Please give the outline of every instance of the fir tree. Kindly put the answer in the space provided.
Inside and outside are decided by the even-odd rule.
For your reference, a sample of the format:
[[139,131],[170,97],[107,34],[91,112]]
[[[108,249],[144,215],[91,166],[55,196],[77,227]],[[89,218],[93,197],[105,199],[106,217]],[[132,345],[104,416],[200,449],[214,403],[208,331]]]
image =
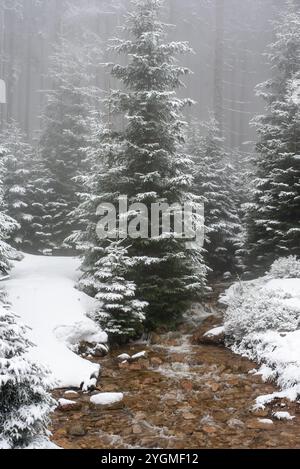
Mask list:
[[48,392],[50,383],[48,373],[39,366],[29,361],[26,355],[31,345],[26,337],[27,333],[26,328],[18,323],[14,314],[1,301],[0,306],[0,442],[1,446],[16,447],[23,447],[29,444],[34,436],[46,435],[49,422],[49,414],[53,409],[54,402]]
[[248,251],[247,264],[252,271],[257,269],[263,272],[269,267],[276,258],[300,254],[300,231],[299,224],[300,202],[300,166],[299,162],[300,146],[300,113],[299,102],[296,98],[295,87],[299,76],[300,60],[300,11],[298,2],[289,1],[287,11],[283,12],[279,21],[276,25],[276,39],[270,48],[269,57],[273,72],[273,78],[258,86],[258,95],[262,97],[266,104],[266,114],[256,118],[255,123],[260,138],[257,145],[256,172],[256,178],[254,182],[254,200],[249,210],[247,247]]
[[202,136],[199,126],[195,127],[189,139],[188,149],[194,160],[195,176],[194,180],[195,190],[203,199],[205,207],[206,245],[205,246],[206,252],[205,259],[213,277],[219,276],[229,272],[236,273],[238,269],[237,251],[240,246],[241,223],[239,217],[237,196],[239,187],[237,180],[235,167],[230,160],[230,155],[225,147],[225,142],[221,134],[218,123],[213,117],[208,123],[202,126],[206,132],[207,136]]
[[3,158],[5,158],[6,150],[4,146],[0,147],[0,274],[6,275],[10,269],[10,260],[17,257],[17,253],[7,242],[12,233],[20,227],[17,222],[5,213],[3,198],[4,193],[3,186],[3,182],[5,171],[3,162]]
[[136,287],[135,282],[126,278],[127,271],[133,266],[124,243],[100,240],[97,235],[97,224],[99,220],[97,213],[97,207],[108,200],[117,202],[117,193],[111,193],[112,183],[117,184],[121,168],[114,164],[117,154],[119,158],[123,148],[122,142],[118,140],[116,135],[112,138],[111,132],[104,129],[100,122],[94,121],[93,130],[89,148],[87,150],[87,158],[92,169],[88,176],[83,175],[78,178],[82,188],[80,195],[81,203],[72,214],[74,218],[81,226],[81,230],[77,230],[65,241],[69,244],[75,245],[78,250],[84,253],[84,261],[82,266],[83,274],[78,287],[99,300],[99,307],[91,316],[108,334],[111,342],[123,343],[133,338],[139,337],[142,331],[145,318],[144,311],[147,305],[136,297]]
[[[164,41],[166,34],[166,27],[159,19],[161,2],[157,0],[140,0],[132,2],[132,10],[127,19],[125,29],[131,33],[131,40],[114,40],[111,47],[112,52],[124,54],[128,57],[128,65],[111,65],[113,77],[120,79],[125,87],[125,91],[112,91],[109,100],[110,111],[119,112],[126,116],[127,121],[124,132],[114,134],[110,131],[111,143],[105,146],[104,155],[98,181],[93,177],[92,198],[94,203],[109,202],[116,205],[119,196],[128,196],[129,205],[143,202],[151,215],[151,204],[195,202],[196,198],[189,192],[192,182],[190,171],[191,160],[181,150],[185,123],[181,116],[181,110],[191,101],[178,99],[175,92],[182,84],[181,77],[189,73],[186,68],[177,66],[174,56],[191,51],[187,43],[177,42],[168,43]],[[174,324],[180,319],[192,300],[198,296],[205,284],[206,269],[203,263],[201,248],[189,251],[184,240],[161,233],[158,237],[146,239],[129,239],[124,244],[130,263],[126,265],[125,280],[135,285],[136,299],[143,303],[148,303],[146,314],[146,325],[151,328],[164,323]],[[107,246],[107,241],[95,240],[95,227],[98,219],[94,216],[94,222],[86,232],[84,268],[85,273],[84,278],[93,285],[94,293],[101,300],[101,294],[94,276],[95,265],[101,260],[103,253],[102,248]],[[133,213],[128,213],[129,222]],[[86,285],[87,292],[90,285]]]
[[111,341],[120,341],[120,336],[125,343],[129,339],[140,336],[143,330],[143,323],[145,319],[144,311],[148,304],[140,301],[136,298],[136,284],[132,281],[126,280],[126,274],[131,266],[131,262],[126,249],[120,243],[112,243],[107,247],[103,249],[103,253],[99,252],[101,256],[95,267],[92,277],[98,281],[96,298],[101,302],[101,309],[97,311],[93,317],[103,328],[109,335]]
[[96,79],[96,66],[99,60],[99,45],[96,41],[96,46],[91,47],[91,41],[81,30],[80,41],[70,41],[67,36],[61,36],[51,63],[50,74],[54,81],[53,91],[48,93],[48,102],[45,110],[42,136],[40,142],[40,151],[41,159],[49,177],[49,197],[46,204],[46,212],[51,218],[51,226],[46,225],[43,229],[48,235],[50,227],[51,238],[50,247],[57,248],[61,247],[65,239],[74,228],[69,214],[78,204],[77,194],[80,188],[75,178],[87,169],[83,162],[90,133],[89,122],[89,115],[95,102],[95,97],[97,89],[94,84]]
[[28,230],[27,225],[31,223],[32,218],[31,213],[31,208],[28,203],[30,175],[34,150],[26,141],[26,137],[15,122],[11,121],[6,127],[1,136],[2,141],[5,142],[5,152],[2,160],[4,168],[3,180],[4,194],[4,199],[3,201],[5,212],[15,219],[21,227],[14,231],[11,238],[11,243],[16,247],[20,249],[25,249],[28,243],[27,234]]

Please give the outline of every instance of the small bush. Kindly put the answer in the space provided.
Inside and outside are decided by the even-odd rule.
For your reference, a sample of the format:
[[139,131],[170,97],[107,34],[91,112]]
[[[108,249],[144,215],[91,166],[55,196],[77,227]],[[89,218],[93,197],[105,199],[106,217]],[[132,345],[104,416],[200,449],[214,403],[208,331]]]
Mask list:
[[278,291],[269,291],[258,286],[248,286],[244,284],[237,285],[234,292],[231,296],[225,316],[225,332],[228,343],[240,343],[246,336],[255,332],[263,332],[269,330],[274,330],[295,331],[299,326],[300,320],[300,316],[298,311],[287,305],[284,301],[288,297],[285,293]]
[[288,257],[279,259],[274,262],[270,270],[269,274],[272,278],[281,279],[286,278],[284,279],[295,278],[300,278],[300,260],[295,256],[290,256]]

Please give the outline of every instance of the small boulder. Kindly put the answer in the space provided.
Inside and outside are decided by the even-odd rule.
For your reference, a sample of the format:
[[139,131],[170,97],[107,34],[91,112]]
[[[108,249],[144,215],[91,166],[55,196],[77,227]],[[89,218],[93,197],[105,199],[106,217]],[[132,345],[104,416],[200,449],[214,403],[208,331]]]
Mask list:
[[70,426],[67,430],[69,435],[75,437],[82,437],[86,435],[87,434],[87,430],[84,427],[84,426],[78,423],[75,424]]
[[234,429],[240,428],[244,428],[245,426],[244,422],[238,419],[233,418],[229,420],[228,420],[227,424],[229,428]]
[[195,333],[192,338],[192,344],[197,345],[214,345],[223,346],[225,342],[225,336],[224,329],[222,324],[220,324],[220,319],[215,316],[211,316],[204,320],[202,324]]
[[130,360],[131,356],[125,353],[120,355],[117,358],[118,362],[121,363],[125,362]]
[[58,404],[59,402],[58,410],[61,412],[66,412],[77,411],[81,410],[82,406],[79,402],[75,402],[70,400],[64,399],[59,399]]
[[150,361],[151,365],[155,367],[158,367],[162,365],[163,363],[163,362],[160,358],[156,357],[152,357]]
[[140,352],[130,357],[128,361],[132,363],[135,362],[136,362],[143,359],[147,359],[148,357],[148,355],[146,351],[142,351],[144,352]]
[[247,428],[257,430],[269,430],[272,425],[274,424],[272,420],[268,419],[254,419],[247,422]]

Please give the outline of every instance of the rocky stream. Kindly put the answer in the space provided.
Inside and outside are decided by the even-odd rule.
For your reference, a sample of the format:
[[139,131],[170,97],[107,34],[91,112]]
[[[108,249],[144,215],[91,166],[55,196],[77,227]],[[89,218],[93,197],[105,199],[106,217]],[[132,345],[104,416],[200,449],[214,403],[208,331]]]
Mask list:
[[[145,343],[136,343],[109,353],[106,357],[93,359],[101,364],[102,372],[95,391],[88,393],[66,390],[56,390],[54,394],[56,398],[72,399],[73,404],[58,408],[53,415],[52,424],[53,442],[65,449],[126,449],[135,448],[174,449],[229,448],[300,448],[300,405],[283,400],[276,400],[264,410],[253,410],[255,399],[262,394],[269,394],[276,390],[273,384],[263,382],[260,376],[249,373],[257,365],[234,354],[223,346],[212,344],[199,344],[198,337],[215,325],[221,324],[221,317],[212,304],[198,311],[175,332],[154,335]],[[124,401],[107,405],[95,405],[90,402],[90,396],[101,392],[124,392]],[[132,355],[145,350],[146,356],[132,362],[121,362],[116,358],[123,353]],[[274,417],[275,410],[289,412],[295,419],[280,421]],[[206,318],[213,311],[214,315]]]

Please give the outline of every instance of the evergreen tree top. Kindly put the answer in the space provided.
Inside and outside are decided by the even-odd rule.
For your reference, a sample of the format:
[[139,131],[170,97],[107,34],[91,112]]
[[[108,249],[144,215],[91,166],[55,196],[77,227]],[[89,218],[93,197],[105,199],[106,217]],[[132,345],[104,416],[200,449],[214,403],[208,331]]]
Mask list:
[[188,42],[164,42],[167,34],[168,25],[160,21],[159,16],[162,4],[161,0],[132,0],[132,13],[127,14],[124,30],[131,33],[131,39],[120,39],[116,38],[111,41],[110,50],[119,54],[128,54],[129,58],[129,64],[124,66],[119,64],[115,65],[111,64],[112,68],[112,75],[123,81],[126,86],[133,90],[140,91],[155,90],[159,91],[170,90],[174,90],[183,85],[180,77],[190,73],[189,68],[177,66],[174,55],[183,53],[192,52]]

